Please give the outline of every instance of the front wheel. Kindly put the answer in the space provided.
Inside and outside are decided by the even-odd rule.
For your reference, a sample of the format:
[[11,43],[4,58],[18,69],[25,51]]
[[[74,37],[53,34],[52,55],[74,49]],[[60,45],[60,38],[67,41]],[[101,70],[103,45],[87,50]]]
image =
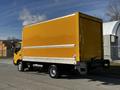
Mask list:
[[49,68],[49,76],[52,78],[58,78],[59,75],[58,71],[58,67],[55,65],[51,65]]
[[17,66],[18,67],[18,71],[24,71],[24,66],[22,61],[20,61]]

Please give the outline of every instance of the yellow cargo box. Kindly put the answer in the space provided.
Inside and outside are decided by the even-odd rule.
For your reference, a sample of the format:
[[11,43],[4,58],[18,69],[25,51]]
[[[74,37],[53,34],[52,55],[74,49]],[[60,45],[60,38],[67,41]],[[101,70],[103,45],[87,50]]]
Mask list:
[[102,35],[102,22],[100,19],[94,18],[90,16],[83,14],[79,13],[76,13],[62,17],[46,21],[30,25],[28,25],[24,26],[23,33],[23,38],[22,36],[23,43],[22,47],[23,51],[23,60],[28,60],[33,61],[59,63],[76,64],[77,61],[88,61],[94,58],[100,60],[104,59],[103,58],[103,54]]

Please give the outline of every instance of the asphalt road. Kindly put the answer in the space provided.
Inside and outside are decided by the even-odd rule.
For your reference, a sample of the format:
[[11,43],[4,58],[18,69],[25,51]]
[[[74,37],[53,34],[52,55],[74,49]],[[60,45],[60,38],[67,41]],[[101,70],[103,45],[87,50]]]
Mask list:
[[50,78],[48,74],[35,71],[19,72],[17,71],[17,67],[13,65],[11,60],[9,59],[0,59],[0,90],[120,90],[120,78],[115,76],[111,76],[102,74],[96,74],[85,76],[83,77],[74,75],[70,76],[62,77],[58,79],[54,79]]

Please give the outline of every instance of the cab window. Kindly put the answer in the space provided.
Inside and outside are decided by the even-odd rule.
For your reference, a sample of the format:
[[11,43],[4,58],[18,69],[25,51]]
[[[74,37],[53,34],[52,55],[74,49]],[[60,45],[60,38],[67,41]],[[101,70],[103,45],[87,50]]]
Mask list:
[[21,48],[21,43],[17,43],[15,46],[15,53],[17,53]]

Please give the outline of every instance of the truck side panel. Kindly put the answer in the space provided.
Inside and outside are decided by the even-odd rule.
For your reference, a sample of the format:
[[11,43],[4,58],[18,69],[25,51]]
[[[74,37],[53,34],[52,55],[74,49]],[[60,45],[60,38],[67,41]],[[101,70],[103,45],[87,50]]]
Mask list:
[[[65,63],[71,64],[75,64],[76,63],[75,59],[76,61],[75,57],[79,57],[79,51],[78,46],[79,48],[78,41],[79,43],[78,24],[78,14],[72,14],[72,15],[58,19],[46,22],[40,23],[33,25],[29,25],[24,27],[23,34],[23,44],[22,48],[23,52],[23,60],[32,61],[48,62]],[[43,60],[40,60],[41,59]]]

